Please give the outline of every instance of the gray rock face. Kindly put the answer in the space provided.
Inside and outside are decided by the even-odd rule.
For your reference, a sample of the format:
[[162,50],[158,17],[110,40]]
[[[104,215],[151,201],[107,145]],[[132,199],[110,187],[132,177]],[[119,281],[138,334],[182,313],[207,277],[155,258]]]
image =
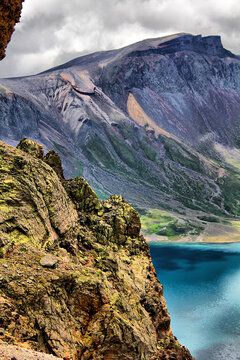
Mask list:
[[42,267],[49,268],[55,268],[58,261],[56,257],[50,254],[45,255],[43,258],[40,259],[40,264]]
[[240,188],[238,177],[238,169],[228,164],[223,154],[238,148],[240,136],[240,61],[239,57],[224,49],[218,36],[201,37],[188,34],[178,34],[162,38],[145,40],[121,49],[87,55],[76,59],[38,75],[21,78],[0,80],[0,138],[13,145],[24,136],[43,144],[46,150],[54,149],[61,154],[65,176],[84,176],[102,198],[112,193],[121,193],[126,199],[139,208],[160,207],[182,211],[186,208],[219,214],[239,214]]

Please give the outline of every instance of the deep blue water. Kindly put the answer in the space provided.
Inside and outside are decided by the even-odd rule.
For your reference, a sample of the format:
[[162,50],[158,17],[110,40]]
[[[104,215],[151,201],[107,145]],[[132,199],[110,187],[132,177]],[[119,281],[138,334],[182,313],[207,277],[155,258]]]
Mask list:
[[158,277],[164,288],[164,294],[172,320],[171,323],[174,334],[181,343],[188,347],[194,357],[198,360],[240,360],[240,243],[220,244],[205,244],[167,243],[150,244],[152,258]]

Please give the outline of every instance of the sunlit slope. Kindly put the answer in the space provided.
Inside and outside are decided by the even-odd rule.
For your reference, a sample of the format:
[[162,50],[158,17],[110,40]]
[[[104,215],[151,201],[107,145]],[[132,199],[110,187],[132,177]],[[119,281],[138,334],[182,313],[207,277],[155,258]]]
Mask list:
[[91,184],[102,198],[112,193],[120,193],[135,206],[139,208],[160,208],[182,212],[212,213],[218,215],[238,215],[240,199],[239,168],[225,156],[238,148],[240,136],[240,63],[238,57],[223,48],[219,37],[204,37],[187,34],[178,34],[168,37],[146,40],[121,49],[91,54],[74,60],[38,75],[12,79],[0,79],[0,137],[14,146],[24,135],[44,144],[46,149],[54,148],[61,153],[66,176],[75,175],[84,176]]

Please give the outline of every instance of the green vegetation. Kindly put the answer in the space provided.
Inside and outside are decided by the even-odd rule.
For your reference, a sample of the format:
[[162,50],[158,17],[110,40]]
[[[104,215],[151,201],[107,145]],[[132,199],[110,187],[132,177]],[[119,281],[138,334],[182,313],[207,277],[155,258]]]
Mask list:
[[184,220],[173,216],[166,212],[162,211],[158,209],[152,209],[146,214],[141,216],[141,220],[143,232],[147,234],[153,234],[170,237],[175,239],[182,236],[191,235],[198,235],[203,229],[203,227],[198,225],[195,223],[190,222],[190,220]]
[[187,168],[201,173],[203,172],[200,160],[200,158],[194,154],[190,152],[179,143],[181,142],[177,142],[173,139],[165,137],[164,140],[164,146],[167,154],[170,159],[175,162]]
[[96,193],[98,198],[101,200],[106,200],[109,196],[110,194],[99,186],[98,184],[94,182],[94,183],[89,184],[94,188],[95,193]]
[[222,192],[222,195],[224,203],[224,208],[231,214],[239,216],[240,214],[239,204],[240,200],[240,184],[239,173],[232,171],[232,173],[222,181],[221,180],[223,179],[220,179],[221,183],[219,184],[221,188]]
[[144,154],[149,160],[154,161],[156,160],[157,154],[155,150],[153,148],[148,142],[148,138],[147,137],[143,139],[140,143],[141,147],[144,152]]
[[71,155],[67,149],[63,146],[54,141],[54,143],[53,141],[54,145],[59,152],[65,156],[71,156]]
[[210,222],[220,223],[221,222],[220,219],[212,215],[201,215],[203,216],[198,216],[198,220],[199,219],[203,221]]
[[75,172],[73,172],[72,177],[82,177],[83,175],[84,168],[83,165],[78,159],[74,159],[74,163],[76,168]]
[[114,149],[122,161],[128,165],[130,167],[135,167],[138,160],[134,155],[133,151],[130,146],[126,144],[123,140],[119,138],[112,133],[113,134],[108,133],[109,137],[114,148]]
[[98,165],[105,168],[114,170],[116,166],[115,161],[107,148],[107,146],[103,140],[96,134],[88,141],[86,149],[84,147],[83,152],[90,162],[96,165]]
[[[92,133],[82,150],[89,162],[95,166],[113,174],[121,181],[125,181],[146,189],[146,207],[151,206],[150,200],[153,189],[169,195],[170,199],[180,203],[183,207],[177,207],[171,202],[163,201],[153,198],[156,207],[160,206],[167,211],[176,211],[185,208],[203,212],[209,215],[230,217],[240,215],[239,205],[240,199],[240,176],[239,169],[227,163],[212,161],[202,156],[196,151],[191,151],[191,148],[180,142],[165,136],[159,136],[158,141],[162,143],[161,157],[156,150],[158,145],[151,136],[139,134],[134,126],[121,122],[110,127],[105,124],[98,125],[97,132]],[[166,232],[168,236],[172,236],[176,233],[184,232],[177,222],[171,224],[167,231],[163,230],[158,224],[152,225],[154,232],[161,233]],[[98,188],[92,183],[101,199],[107,198],[104,189],[105,185],[100,184]],[[130,198],[127,186],[124,196]],[[82,176],[81,166],[79,166],[80,172],[73,175]],[[106,183],[111,180],[106,177]],[[190,226],[186,224],[188,230]]]

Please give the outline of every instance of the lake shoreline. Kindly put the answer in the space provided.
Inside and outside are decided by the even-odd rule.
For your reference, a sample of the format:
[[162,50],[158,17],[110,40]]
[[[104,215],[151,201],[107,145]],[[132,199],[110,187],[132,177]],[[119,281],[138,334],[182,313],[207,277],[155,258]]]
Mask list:
[[164,294],[172,320],[172,328],[179,341],[187,346],[196,360],[235,360],[239,359],[240,301],[239,281],[240,277],[240,241],[223,243],[191,242],[165,241],[160,243],[155,242],[149,243],[153,264],[164,289]]
[[142,232],[143,235],[149,243],[160,242],[166,242],[189,243],[235,243],[240,242],[240,227],[238,226],[239,222],[235,222],[236,225],[231,224],[231,225],[227,224],[217,223],[206,223],[204,230],[200,234],[194,235],[186,234],[182,236],[177,236],[171,237],[154,234],[149,234],[143,231]]
[[163,238],[159,237],[159,239],[153,240],[151,238],[150,240],[148,235],[143,234],[143,235],[149,244],[159,243],[162,242],[170,244],[170,243],[183,244],[187,243],[192,244],[235,244],[240,243],[240,239],[235,241],[228,240],[222,241],[224,240],[217,241],[201,240],[202,241],[195,240],[178,239],[180,240],[161,239]]

